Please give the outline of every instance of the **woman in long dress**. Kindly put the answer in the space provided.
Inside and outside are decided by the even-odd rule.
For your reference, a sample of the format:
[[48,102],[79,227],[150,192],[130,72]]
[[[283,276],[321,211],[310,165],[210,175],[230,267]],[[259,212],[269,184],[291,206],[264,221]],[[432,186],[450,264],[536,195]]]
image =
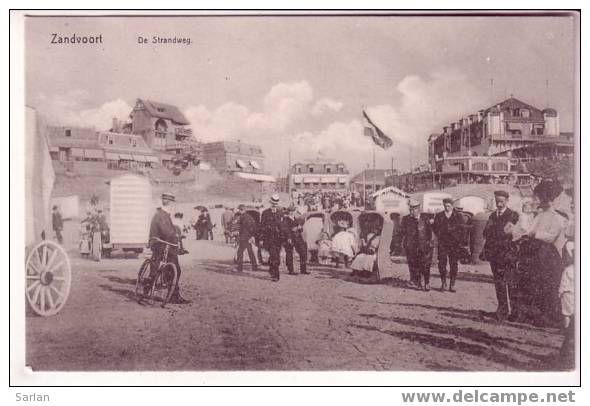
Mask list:
[[517,272],[518,286],[522,293],[522,303],[529,312],[533,323],[537,325],[553,325],[560,320],[560,306],[558,292],[563,267],[560,253],[565,243],[565,231],[567,224],[567,219],[555,211],[552,203],[562,192],[561,186],[555,182],[545,181],[538,184],[534,191],[535,195],[539,200],[539,211],[526,232],[527,237],[520,242],[519,257],[519,264]]

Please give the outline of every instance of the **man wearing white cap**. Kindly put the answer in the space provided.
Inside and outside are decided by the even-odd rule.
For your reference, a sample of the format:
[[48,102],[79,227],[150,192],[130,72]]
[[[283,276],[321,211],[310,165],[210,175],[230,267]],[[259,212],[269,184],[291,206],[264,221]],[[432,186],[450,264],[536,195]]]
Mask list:
[[278,194],[273,194],[268,202],[272,205],[263,212],[261,216],[261,239],[260,244],[266,248],[269,252],[269,271],[273,281],[278,281],[280,277],[279,271],[281,243],[281,231],[282,215],[278,206],[280,200]]
[[[151,223],[149,236],[152,253],[152,268],[150,271],[150,277],[154,275],[157,267],[163,257],[165,245],[152,239],[155,238],[165,241],[171,244],[179,244],[179,238],[175,227],[172,221],[171,214],[172,210],[171,205],[175,200],[175,196],[171,193],[164,193],[161,195],[162,207],[158,208],[152,219]],[[179,282],[181,274],[181,270],[178,258],[178,248],[170,247],[168,255],[168,260],[174,263],[177,269],[177,278],[174,290],[170,303],[177,304],[186,304],[191,302],[181,296],[179,290]]]

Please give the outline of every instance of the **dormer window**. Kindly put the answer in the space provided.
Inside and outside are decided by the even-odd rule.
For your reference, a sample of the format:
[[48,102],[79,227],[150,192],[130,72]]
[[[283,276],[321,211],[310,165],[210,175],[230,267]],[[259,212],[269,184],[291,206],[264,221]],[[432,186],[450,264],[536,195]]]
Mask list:
[[165,109],[160,107],[156,109],[158,110],[157,111],[162,113],[166,110]]

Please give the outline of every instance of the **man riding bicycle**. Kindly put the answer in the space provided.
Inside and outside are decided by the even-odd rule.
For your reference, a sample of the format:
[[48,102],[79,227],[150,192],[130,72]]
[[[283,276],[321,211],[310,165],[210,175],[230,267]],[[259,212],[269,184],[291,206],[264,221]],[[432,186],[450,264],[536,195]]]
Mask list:
[[[150,272],[150,279],[155,275],[160,262],[163,258],[166,244],[157,241],[156,239],[162,240],[174,245],[179,245],[179,236],[171,218],[171,203],[175,201],[175,196],[170,193],[164,193],[161,195],[162,207],[158,208],[152,219],[150,229],[150,245],[152,252],[152,260]],[[178,259],[178,247],[170,246],[168,254],[168,261],[174,263],[177,269],[177,275],[176,284],[170,302],[174,304],[186,304],[191,302],[181,296],[179,290],[179,282],[181,271]]]

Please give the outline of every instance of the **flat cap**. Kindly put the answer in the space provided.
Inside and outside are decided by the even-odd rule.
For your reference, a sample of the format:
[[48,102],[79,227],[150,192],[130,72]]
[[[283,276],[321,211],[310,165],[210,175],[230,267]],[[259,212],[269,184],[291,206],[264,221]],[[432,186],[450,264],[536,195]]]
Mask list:
[[420,207],[421,203],[416,200],[412,199],[410,199],[408,205],[409,203],[409,207],[412,208]]
[[163,193],[162,192],[161,198],[162,200],[166,200],[174,202],[175,200],[175,195],[171,193],[167,192]]
[[509,196],[508,192],[507,192],[503,190],[496,190],[498,191],[494,191],[494,196],[499,197],[501,197],[508,198]]
[[446,203],[453,204],[454,204],[454,202],[452,198],[447,197],[442,200],[443,204],[448,204]]

